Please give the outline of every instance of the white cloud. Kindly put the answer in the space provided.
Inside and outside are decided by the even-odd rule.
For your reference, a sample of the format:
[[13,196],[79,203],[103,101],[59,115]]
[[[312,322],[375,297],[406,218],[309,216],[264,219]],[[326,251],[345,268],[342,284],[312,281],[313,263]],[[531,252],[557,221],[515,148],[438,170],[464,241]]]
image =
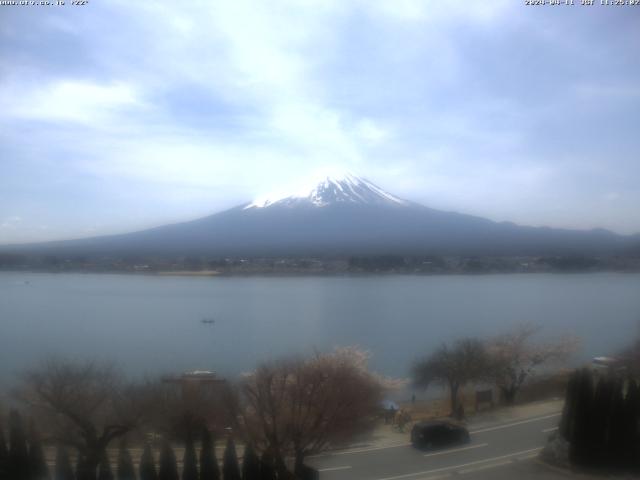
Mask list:
[[378,12],[388,18],[394,18],[405,21],[422,22],[444,22],[448,21],[461,22],[487,23],[501,18],[508,8],[514,6],[507,0],[494,0],[490,2],[476,1],[456,1],[444,2],[436,0],[397,0],[391,1],[383,0],[363,1],[364,7]]
[[[554,58],[548,44],[579,45],[581,56],[571,57],[576,69],[586,69],[591,52],[577,32],[552,16],[540,23],[536,13],[512,2],[446,2],[427,0],[331,0],[255,2],[246,0],[176,3],[115,0],[70,14],[50,9],[44,27],[31,19],[31,35],[40,42],[81,42],[77,52],[43,56],[41,51],[22,42],[9,49],[12,74],[0,79],[0,148],[12,148],[0,161],[8,166],[30,161],[37,165],[55,165],[55,174],[70,186],[78,179],[97,178],[117,184],[133,185],[150,218],[160,218],[152,203],[187,211],[191,202],[205,212],[228,206],[222,196],[245,199],[290,184],[321,170],[351,171],[371,178],[399,195],[438,206],[505,218],[528,209],[532,198],[543,198],[550,178],[566,178],[570,162],[559,161],[561,154],[579,159],[582,153],[565,144],[566,132],[544,128],[567,113],[543,95],[570,86]],[[574,102],[589,100],[594,108],[611,108],[614,99],[638,99],[637,88],[623,81],[607,83],[596,77],[572,89]],[[8,46],[27,25],[16,22],[11,29],[0,26],[0,36]],[[14,134],[8,127],[32,131],[38,127],[37,138]],[[584,188],[584,196],[625,189],[611,184],[595,193]],[[543,77],[535,78],[539,71],[553,73],[553,86]],[[542,155],[535,148],[549,144],[549,138],[557,143]],[[106,193],[95,191],[93,200],[104,205]],[[109,212],[115,224],[127,215]],[[600,145],[598,138],[584,138],[584,150],[591,141]],[[516,33],[514,23],[532,29]],[[527,47],[528,35],[537,41],[536,47]],[[543,23],[549,38],[537,35]],[[607,182],[607,171],[597,181]]]
[[[117,120],[117,115],[122,109],[142,106],[133,87],[125,83],[117,82],[106,84],[99,84],[69,79],[57,81],[44,88],[32,84],[26,91],[24,82],[16,82],[9,85],[5,85],[0,94],[0,107],[6,115],[24,120],[44,120],[52,122],[74,122],[88,124]],[[21,95],[17,94],[16,90],[21,90]]]
[[368,118],[364,118],[357,123],[356,130],[357,134],[365,141],[372,144],[377,144],[389,139],[390,135],[389,131],[383,128],[376,122]]
[[5,229],[13,229],[17,228],[22,221],[22,218],[19,216],[11,216],[4,218],[0,223],[0,228]]

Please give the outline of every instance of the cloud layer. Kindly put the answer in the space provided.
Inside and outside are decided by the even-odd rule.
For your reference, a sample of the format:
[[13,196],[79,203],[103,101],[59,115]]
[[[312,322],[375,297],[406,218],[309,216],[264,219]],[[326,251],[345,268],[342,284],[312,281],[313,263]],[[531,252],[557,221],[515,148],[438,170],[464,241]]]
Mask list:
[[623,232],[640,231],[638,112],[640,108],[639,69],[634,47],[640,39],[640,9],[601,7],[526,7],[519,2],[352,1],[200,2],[129,2],[114,0],[81,7],[0,7],[0,243],[74,237],[130,230],[210,214],[298,181],[321,169],[346,169],[364,175],[395,194],[436,207],[528,224],[588,228],[600,226]]

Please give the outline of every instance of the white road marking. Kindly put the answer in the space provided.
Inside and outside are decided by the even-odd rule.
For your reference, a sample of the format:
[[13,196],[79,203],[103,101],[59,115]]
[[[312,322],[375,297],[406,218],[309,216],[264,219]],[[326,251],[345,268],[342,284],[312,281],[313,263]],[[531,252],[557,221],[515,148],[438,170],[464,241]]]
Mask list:
[[466,450],[484,447],[489,445],[487,444],[489,443],[484,443],[480,444],[470,446],[454,449],[441,451],[427,454],[424,455],[424,457],[429,457],[433,456],[453,453]]
[[378,447],[372,447],[350,450],[332,452],[324,454],[317,455],[306,457],[309,458],[316,458],[330,456],[346,455],[366,452],[382,450],[386,449],[402,447],[410,446],[412,443],[400,443],[402,444],[397,444]]
[[537,457],[539,453],[539,451],[520,457],[518,457],[515,459],[519,461],[528,460]]
[[554,431],[558,429],[558,426],[554,427],[541,430],[543,431],[541,432],[546,433]]
[[351,469],[353,467],[349,466],[341,466],[337,467],[332,467],[320,469],[317,470],[320,472],[324,472],[335,471]]
[[436,475],[421,479],[419,480],[439,480],[444,478],[448,478],[452,477],[452,474],[450,473],[446,473],[444,474]]
[[472,434],[487,432],[519,425],[543,420],[550,418],[556,417],[561,415],[561,412],[553,414],[544,416],[507,424],[491,427],[481,429],[469,432]]
[[495,468],[502,466],[507,465],[511,463],[511,460],[505,460],[507,461],[503,461],[499,462],[472,468],[460,470],[456,473],[461,474],[466,474],[488,469]]
[[442,472],[448,470],[456,470],[465,467],[489,462],[493,462],[507,458],[521,456],[535,451],[539,451],[544,447],[538,447],[504,455],[457,465],[438,468],[430,470],[395,476],[382,478],[377,480],[393,480],[434,473]]

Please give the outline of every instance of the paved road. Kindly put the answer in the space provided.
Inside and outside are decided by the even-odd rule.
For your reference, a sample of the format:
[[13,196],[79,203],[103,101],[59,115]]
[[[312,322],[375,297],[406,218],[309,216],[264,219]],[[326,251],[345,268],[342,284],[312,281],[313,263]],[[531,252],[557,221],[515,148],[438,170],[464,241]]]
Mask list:
[[507,423],[471,430],[471,443],[442,450],[426,452],[415,449],[408,444],[390,446],[355,449],[310,458],[307,463],[312,466],[319,469],[322,480],[433,480],[454,475],[474,474],[470,478],[479,477],[481,472],[486,473],[493,469],[496,478],[505,476],[498,474],[500,467],[512,467],[519,463],[536,457],[544,445],[547,437],[557,426],[561,413],[555,413]]

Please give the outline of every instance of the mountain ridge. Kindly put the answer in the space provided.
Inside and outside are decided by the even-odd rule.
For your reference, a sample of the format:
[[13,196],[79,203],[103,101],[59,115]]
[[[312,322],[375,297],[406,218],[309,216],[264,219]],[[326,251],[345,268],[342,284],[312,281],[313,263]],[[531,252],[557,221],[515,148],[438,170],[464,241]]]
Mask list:
[[624,236],[604,229],[578,230],[523,226],[508,222],[497,222],[480,217],[460,213],[437,210],[397,197],[365,179],[351,174],[338,177],[326,177],[310,189],[285,196],[276,196],[259,199],[202,218],[129,233],[71,240],[6,246],[0,247],[0,251],[39,252],[63,255],[115,256],[126,255],[177,256],[183,255],[256,257],[261,256],[335,256],[395,254],[406,255],[436,254],[441,255],[488,255],[497,256],[520,255],[614,255],[623,253],[640,244],[640,236]]

